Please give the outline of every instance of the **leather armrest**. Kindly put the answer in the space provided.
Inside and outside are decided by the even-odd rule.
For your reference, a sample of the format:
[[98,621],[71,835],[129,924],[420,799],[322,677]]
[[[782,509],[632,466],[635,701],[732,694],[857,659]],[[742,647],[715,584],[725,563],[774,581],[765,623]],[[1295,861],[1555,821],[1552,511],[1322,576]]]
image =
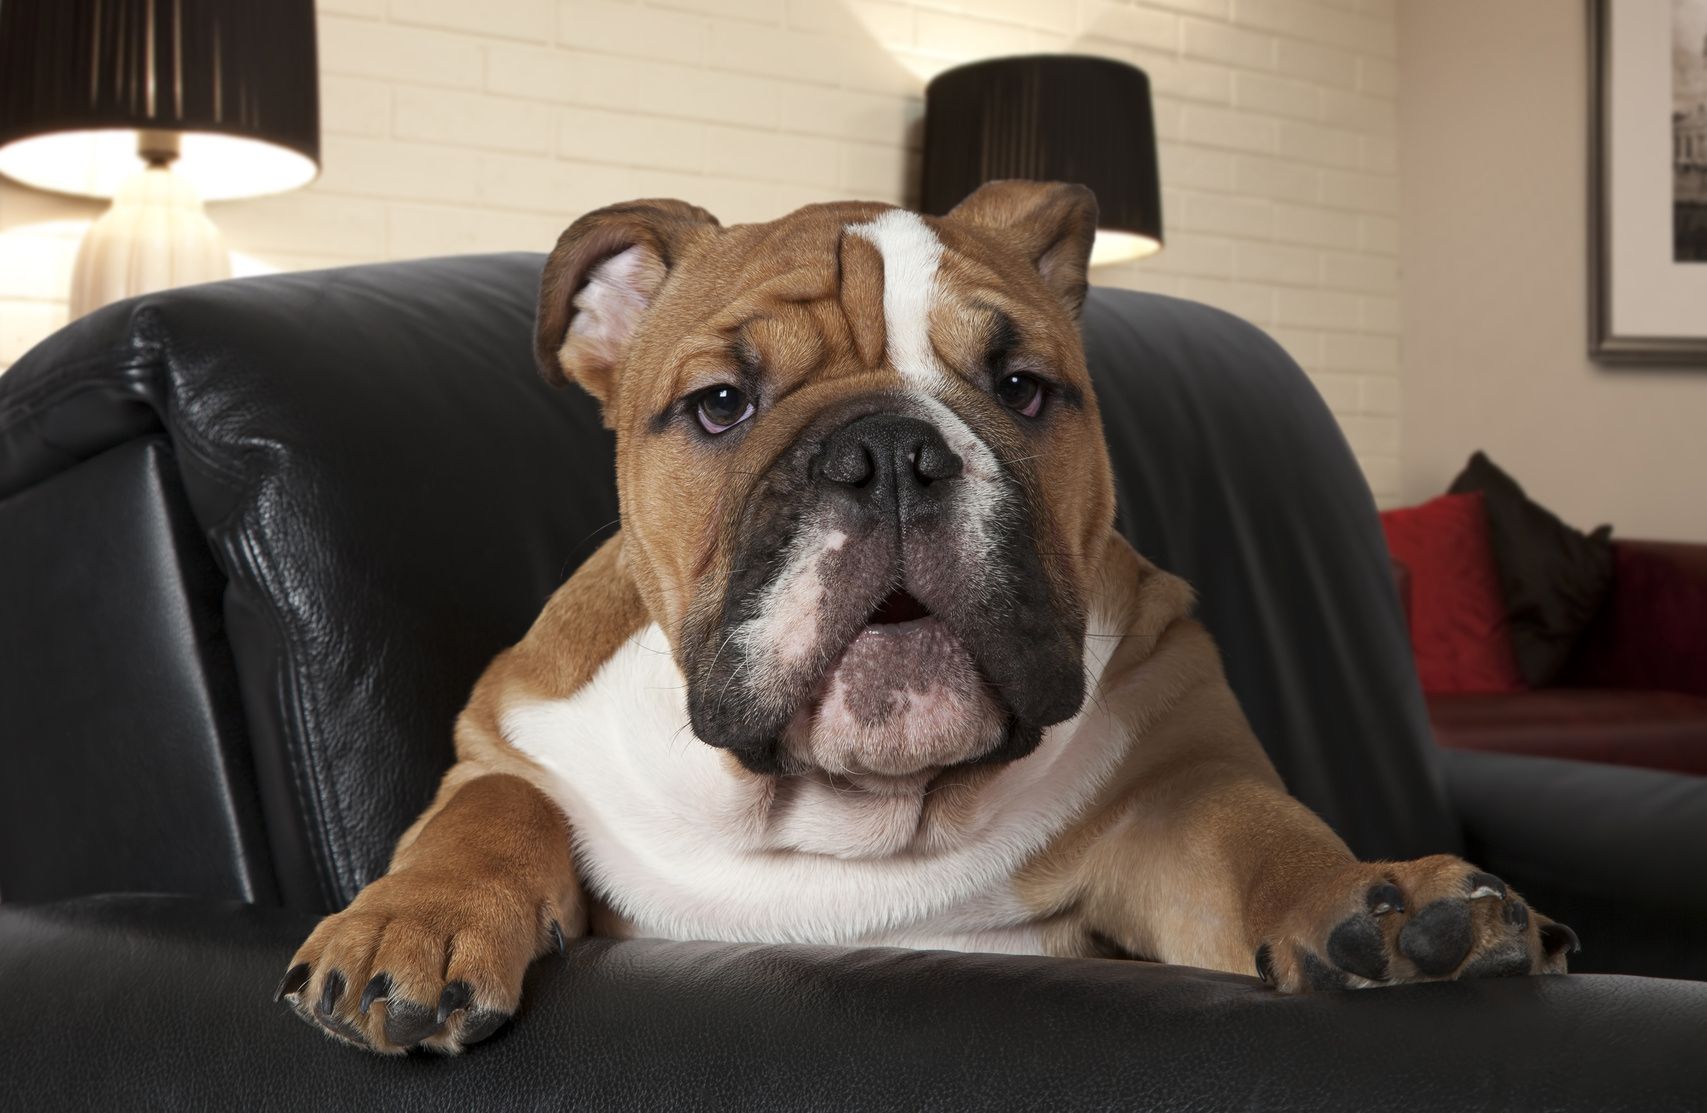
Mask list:
[[219,610],[224,581],[185,502],[175,454],[161,436],[132,439],[0,501],[0,808],[0,893],[8,901],[46,901],[119,889],[277,902],[273,866],[258,810],[240,699]]
[[1707,695],[1707,592],[1707,545],[1648,541],[1619,541],[1614,544],[1615,571],[1610,592],[1602,611],[1584,635],[1568,671],[1572,686],[1628,688],[1671,691]]
[[1468,857],[1510,882],[1541,910],[1572,925],[1583,938],[1584,953],[1573,960],[1573,968],[1707,978],[1707,778],[1633,767],[1474,751],[1442,750],[1448,793],[1464,824]]
[[1686,910],[1707,918],[1707,778],[1632,767],[1473,751],[1442,750],[1448,792],[1464,824],[1471,849],[1482,854],[1481,864],[1499,874],[1503,865],[1519,866],[1525,876],[1595,897]]
[[[309,909],[340,908],[385,867],[395,840],[427,803],[452,755],[451,726],[477,676],[498,652],[524,635],[549,595],[615,524],[614,449],[594,401],[580,390],[553,391],[538,376],[530,342],[542,257],[511,255],[380,264],[183,287],[103,307],[39,344],[0,378],[0,498],[18,498],[156,429],[170,450],[188,521],[219,581],[208,641],[227,660],[253,787],[232,795],[234,813],[264,832],[266,856],[247,895]],[[171,734],[154,730],[114,741],[134,746],[134,761],[181,762]],[[11,654],[30,653],[43,638],[0,606],[0,647]],[[99,724],[76,711],[71,727],[41,735],[42,744],[69,747]],[[181,890],[171,875],[137,873],[137,888]],[[55,866],[52,842],[30,850],[41,873]],[[70,607],[63,617],[109,634],[86,609]],[[47,562],[51,546],[41,545],[21,559]]]
[[16,1107],[307,1108],[460,1108],[1001,1109],[1126,1108],[1683,1110],[1707,1090],[1700,1035],[1707,1027],[1707,984],[1606,977],[1523,978],[1286,998],[1247,978],[1138,963],[903,951],[591,940],[533,968],[520,1020],[460,1058],[382,1058],[333,1043],[270,1002],[271,988],[312,919],[300,914],[183,898],[107,897],[34,907],[0,906],[0,1089]]

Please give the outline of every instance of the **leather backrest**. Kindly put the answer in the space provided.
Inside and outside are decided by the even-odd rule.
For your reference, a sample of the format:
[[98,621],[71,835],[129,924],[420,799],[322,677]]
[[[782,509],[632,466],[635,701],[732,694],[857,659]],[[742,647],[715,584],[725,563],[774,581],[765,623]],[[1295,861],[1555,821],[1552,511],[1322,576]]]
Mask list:
[[1116,473],[1120,526],[1139,551],[1192,583],[1199,595],[1198,614],[1218,641],[1232,688],[1290,790],[1329,822],[1361,857],[1400,858],[1458,849],[1460,834],[1450,814],[1375,503],[1335,418],[1296,363],[1264,332],[1228,314],[1191,302],[1123,291],[1094,290],[1085,310],[1083,331]]
[[[529,352],[539,255],[499,255],[368,266],[192,287],[109,307],[41,345],[0,380],[0,492],[157,421],[173,441],[192,508],[227,579],[223,611],[242,688],[265,821],[284,901],[308,909],[339,907],[385,866],[393,839],[421,809],[451,757],[450,724],[485,663],[525,631],[545,599],[616,523],[611,442],[589,398],[541,384]],[[1095,290],[1086,311],[1086,337],[1114,450],[1124,527],[1143,551],[1196,583],[1240,697],[1290,784],[1365,853],[1409,853],[1451,842],[1370,497],[1331,417],[1295,365],[1254,328],[1199,306],[1140,294]]]

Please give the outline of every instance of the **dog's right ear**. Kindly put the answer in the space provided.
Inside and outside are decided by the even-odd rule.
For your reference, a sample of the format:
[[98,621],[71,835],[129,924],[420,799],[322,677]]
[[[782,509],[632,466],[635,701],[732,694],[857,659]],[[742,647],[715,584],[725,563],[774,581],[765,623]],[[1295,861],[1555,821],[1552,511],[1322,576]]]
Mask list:
[[702,209],[676,200],[642,200],[600,209],[576,220],[560,237],[544,268],[536,320],[535,355],[545,380],[559,386],[572,378],[608,408],[612,396],[615,374],[636,329],[685,248],[697,237],[718,227],[717,219]]

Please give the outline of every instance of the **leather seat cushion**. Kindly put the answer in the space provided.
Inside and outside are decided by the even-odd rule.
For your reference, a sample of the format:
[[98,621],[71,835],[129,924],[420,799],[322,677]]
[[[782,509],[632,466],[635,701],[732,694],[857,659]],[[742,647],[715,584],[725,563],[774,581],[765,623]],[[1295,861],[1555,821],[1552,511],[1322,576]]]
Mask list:
[[1450,748],[1555,757],[1707,775],[1707,698],[1683,693],[1608,689],[1542,689],[1516,693],[1488,694],[1433,694],[1427,699],[1439,744]]
[[1250,977],[1138,962],[876,949],[588,939],[532,967],[519,1020],[463,1056],[385,1059],[337,1045],[271,1001],[271,990],[312,916],[223,902],[130,896],[0,909],[0,1105],[10,1109],[711,1110],[983,1111],[1140,1110],[1193,1113],[1211,1110],[1334,1111],[1544,1110],[1550,1113],[1698,1110],[1707,1086],[1707,1057],[1700,1054],[1707,986],[1696,982],[1601,976],[1506,978],[1282,997]]

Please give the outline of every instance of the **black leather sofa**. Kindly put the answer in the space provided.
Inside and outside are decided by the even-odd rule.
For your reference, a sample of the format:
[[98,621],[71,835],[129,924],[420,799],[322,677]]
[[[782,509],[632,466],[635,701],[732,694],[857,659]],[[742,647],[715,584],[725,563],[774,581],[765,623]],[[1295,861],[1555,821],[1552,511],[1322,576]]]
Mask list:
[[524,631],[547,595],[614,525],[610,440],[589,400],[539,383],[529,353],[537,256],[508,255],[377,266],[214,284],[116,305],[69,326],[0,379],[0,1107],[786,1109],[1700,1109],[1707,1104],[1707,983],[1707,910],[1707,778],[1433,748],[1371,499],[1332,419],[1291,360],[1254,328],[1197,304],[1094,290],[1084,323],[1119,478],[1121,525],[1142,551],[1195,582],[1239,697],[1290,786],[1368,857],[1465,850],[1584,937],[1576,970],[1617,971],[1282,998],[1251,978],[1142,964],[872,950],[591,940],[534,967],[519,1021],[461,1058],[382,1059],[337,1046],[271,1002],[272,987],[317,914],[340,906],[376,874],[450,758],[450,721],[484,662]]

